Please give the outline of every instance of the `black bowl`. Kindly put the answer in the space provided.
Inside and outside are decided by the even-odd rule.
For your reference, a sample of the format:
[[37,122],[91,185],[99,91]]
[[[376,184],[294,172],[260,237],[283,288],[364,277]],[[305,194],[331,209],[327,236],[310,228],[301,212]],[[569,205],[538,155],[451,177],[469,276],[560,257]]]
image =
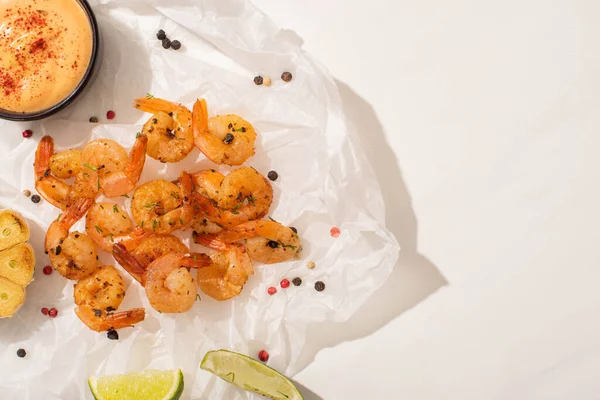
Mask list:
[[44,110],[33,112],[19,112],[11,111],[0,108],[0,119],[15,121],[28,121],[39,120],[50,116],[56,113],[75,102],[75,101],[85,90],[94,79],[100,67],[101,61],[101,39],[99,27],[93,11],[87,0],[76,0],[81,6],[88,18],[92,32],[92,50],[90,62],[86,71],[79,83],[70,95],[55,105]]

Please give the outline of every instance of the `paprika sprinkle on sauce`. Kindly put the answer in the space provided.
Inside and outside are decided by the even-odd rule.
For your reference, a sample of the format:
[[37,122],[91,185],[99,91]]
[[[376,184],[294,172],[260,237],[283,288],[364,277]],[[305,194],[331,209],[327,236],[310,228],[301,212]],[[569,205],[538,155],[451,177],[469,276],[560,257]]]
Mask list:
[[1,0],[0,5],[0,108],[11,111],[22,112],[32,112],[44,110],[57,104],[69,96],[81,81],[91,60],[93,43],[91,26],[87,16],[77,0]]

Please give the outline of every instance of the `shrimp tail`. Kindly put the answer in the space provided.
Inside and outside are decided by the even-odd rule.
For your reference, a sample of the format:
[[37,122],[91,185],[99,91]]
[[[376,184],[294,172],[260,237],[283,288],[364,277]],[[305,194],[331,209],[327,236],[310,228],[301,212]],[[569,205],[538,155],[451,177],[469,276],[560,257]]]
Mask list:
[[94,310],[86,306],[78,306],[75,310],[76,314],[85,325],[92,330],[99,332],[122,328],[131,326],[145,319],[145,309],[141,308],[136,308],[125,311],[109,313],[106,313],[101,310]]
[[147,136],[144,134],[140,134],[136,140],[130,152],[129,159],[129,164],[126,168],[125,172],[135,187],[135,183],[139,180],[142,173],[145,162],[145,158],[148,140]]
[[106,315],[105,319],[105,323],[113,329],[119,329],[131,326],[145,319],[145,308],[134,308],[125,311],[121,311],[112,313]]
[[181,266],[188,268],[201,268],[208,267],[213,265],[212,259],[206,254],[202,253],[190,253],[186,258],[185,256],[181,262]]
[[145,274],[146,270],[142,264],[129,252],[124,244],[120,243],[116,243],[113,247],[112,254],[115,259],[130,275],[144,286],[145,284]]
[[217,146],[222,144],[217,138],[210,134],[208,122],[208,113],[206,101],[203,98],[194,103],[192,114],[192,126],[195,145],[206,157],[217,164],[222,164],[224,160],[222,156],[218,156],[206,150],[210,146]]
[[228,245],[222,241],[218,239],[217,235],[205,234],[198,234],[197,232],[193,232],[193,239],[195,243],[215,250],[222,251],[228,251]]
[[146,112],[150,113],[155,114],[161,111],[165,112],[174,111],[176,107],[174,103],[160,98],[153,97],[151,98],[138,98],[134,100],[133,106],[137,109]]
[[50,160],[54,152],[54,141],[52,137],[45,135],[41,140],[38,145],[35,156],[34,169],[35,177],[36,181],[40,180],[49,173],[50,165]]
[[62,229],[68,230],[80,219],[85,215],[94,202],[94,198],[82,197],[75,200],[72,205],[68,208],[66,212],[59,217],[58,221]]
[[144,231],[142,227],[136,226],[131,233],[130,237],[124,239],[118,242],[123,245],[124,245],[127,250],[130,251],[136,248],[143,240],[148,238],[148,237],[152,236],[152,233]]

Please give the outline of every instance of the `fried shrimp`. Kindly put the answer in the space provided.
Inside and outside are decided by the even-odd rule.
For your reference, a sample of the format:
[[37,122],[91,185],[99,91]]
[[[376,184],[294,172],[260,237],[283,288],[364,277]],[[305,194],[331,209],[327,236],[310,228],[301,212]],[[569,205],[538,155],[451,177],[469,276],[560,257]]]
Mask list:
[[145,157],[148,138],[144,135],[139,135],[136,140],[130,152],[129,157],[123,147],[115,141],[107,139],[100,139],[92,141],[85,146],[82,153],[83,166],[82,170],[87,169],[86,173],[95,172],[98,176],[97,186],[103,192],[106,197],[117,197],[126,194],[134,189],[141,175],[145,162]]
[[190,175],[186,171],[182,172],[179,180],[180,187],[170,182],[163,180],[154,180],[146,183],[138,187],[134,192],[131,207],[133,217],[137,224],[142,227],[145,231],[160,234],[169,233],[179,229],[185,228],[191,221],[194,215],[191,196],[192,186],[192,180]]
[[286,261],[294,257],[299,250],[301,244],[300,239],[296,232],[290,228],[282,225],[277,222],[260,220],[262,221],[251,221],[237,226],[216,235],[195,235],[194,239],[196,243],[204,245],[210,248],[219,249],[220,242],[231,243],[246,239],[245,245],[246,251],[252,260],[260,261],[267,264],[282,262]]
[[184,106],[161,99],[152,97],[153,98],[139,98],[134,101],[134,107],[140,110],[154,114],[143,127],[142,131],[148,138],[148,142],[147,155],[164,163],[174,163],[183,160],[194,148],[194,138],[192,128],[192,113]]
[[[198,172],[193,175],[194,181],[194,205],[197,213],[196,223],[202,217],[202,221],[206,218],[228,228],[253,220],[257,220],[267,215],[273,200],[273,190],[268,180],[254,169],[249,167],[241,167],[224,176],[218,172],[211,170]],[[196,231],[207,233],[215,233],[215,229],[211,232],[207,229],[200,229]]]
[[116,268],[111,265],[104,265],[95,270],[93,274],[78,281],[74,286],[74,299],[76,306],[75,312],[82,322],[91,329],[95,331],[104,331],[131,326],[136,323],[143,321],[145,317],[145,309],[139,308],[118,312],[116,311],[121,304],[126,293],[123,279]]
[[257,136],[253,127],[249,122],[234,114],[221,115],[209,118],[206,101],[203,99],[195,102],[193,109],[192,119],[193,133],[196,147],[209,159],[217,164],[236,165],[241,165],[248,159],[255,154],[254,145]]
[[247,255],[240,246],[232,245],[228,245],[222,242],[199,235],[193,235],[197,243],[210,247],[218,251],[209,255],[213,263],[209,268],[198,269],[197,281],[200,288],[204,293],[213,298],[220,301],[227,300],[240,294],[249,276],[253,275],[254,271],[252,263]]
[[180,313],[189,310],[195,302],[197,293],[197,287],[192,276],[187,268],[203,268],[212,265],[212,261],[206,254],[194,253],[189,254],[171,252],[155,260],[145,269],[127,249],[121,244],[116,244],[113,249],[113,254],[118,262],[135,278],[144,286],[148,300],[154,309],[163,313]]
[[45,251],[49,256],[52,267],[62,275],[68,279],[77,280],[81,279],[89,275],[95,271],[97,267],[97,250],[95,245],[91,239],[84,234],[77,232],[73,232],[69,233],[70,228],[81,218],[82,218],[93,203],[93,200],[88,198],[81,198],[76,201],[67,211],[59,216],[50,226],[47,232],[45,240]]
[[[38,145],[35,156],[34,167],[35,188],[40,195],[47,201],[54,206],[63,210],[67,209],[77,198],[88,197],[94,199],[98,196],[97,179],[97,175],[95,171],[86,172],[77,167],[81,160],[81,153],[77,150],[69,150],[54,154],[54,140],[49,136],[44,136]],[[62,180],[73,176],[76,176],[75,184],[70,185]]]
[[107,202],[101,202],[93,205],[87,213],[86,222],[86,232],[88,236],[99,248],[110,253],[114,244],[118,242],[122,242],[129,248],[135,247],[146,237],[150,235],[140,228],[134,226],[133,222],[127,213],[122,207],[115,203]]

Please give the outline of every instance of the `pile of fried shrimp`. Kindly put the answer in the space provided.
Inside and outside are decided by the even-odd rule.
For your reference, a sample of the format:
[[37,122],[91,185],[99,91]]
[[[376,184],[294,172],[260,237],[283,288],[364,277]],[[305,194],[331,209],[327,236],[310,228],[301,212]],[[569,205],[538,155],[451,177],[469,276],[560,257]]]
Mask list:
[[[189,310],[197,299],[198,289],[218,301],[228,300],[240,294],[247,280],[254,272],[253,261],[269,264],[286,261],[294,257],[301,247],[296,230],[271,220],[262,220],[268,214],[273,198],[273,190],[269,181],[253,168],[241,165],[255,154],[256,131],[249,122],[234,114],[209,117],[205,100],[196,100],[192,111],[181,105],[155,97],[135,99],[133,107],[152,114],[128,153],[118,142],[107,139],[92,140],[81,149],[71,149],[55,152],[53,138],[44,136],[37,147],[34,164],[35,188],[44,199],[61,211],[47,231],[44,246],[53,268],[65,278],[75,281],[74,289],[75,313],[84,324],[94,331],[108,331],[130,326],[145,320],[145,308],[118,310],[126,293],[122,271],[113,265],[98,265],[98,250],[108,252],[143,288],[152,308],[162,313],[181,313]],[[147,156],[165,163],[175,163],[184,159],[196,147],[213,163],[240,167],[225,175],[213,169],[181,173],[177,181],[153,180],[138,186]],[[193,253],[173,232],[178,230],[191,231],[194,242],[210,249],[211,254]],[[131,215],[118,203],[96,200],[101,195],[108,199],[123,196],[131,197]],[[70,231],[74,224],[85,216],[85,232]]]

